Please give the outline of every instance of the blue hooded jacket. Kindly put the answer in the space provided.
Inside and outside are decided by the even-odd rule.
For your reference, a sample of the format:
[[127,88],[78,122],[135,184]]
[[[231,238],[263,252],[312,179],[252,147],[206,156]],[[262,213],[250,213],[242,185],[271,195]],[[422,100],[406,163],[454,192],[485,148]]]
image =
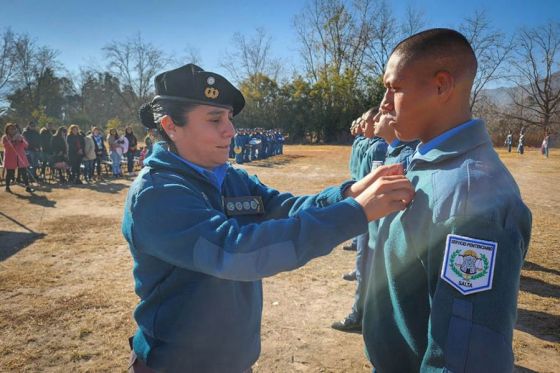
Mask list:
[[[367,221],[362,208],[353,198],[343,198],[343,191],[352,181],[311,196],[296,197],[269,188],[243,170],[227,166],[221,187],[202,175],[158,143],[145,163],[145,167],[131,186],[127,197],[122,227],[134,260],[135,291],[141,299],[134,313],[138,328],[133,341],[134,352],[151,368],[163,372],[240,372],[251,367],[260,354],[260,330],[262,306],[262,278],[300,267],[313,258],[328,254],[336,245],[367,230]],[[223,198],[254,196],[262,198],[265,213],[228,217],[223,206]]]

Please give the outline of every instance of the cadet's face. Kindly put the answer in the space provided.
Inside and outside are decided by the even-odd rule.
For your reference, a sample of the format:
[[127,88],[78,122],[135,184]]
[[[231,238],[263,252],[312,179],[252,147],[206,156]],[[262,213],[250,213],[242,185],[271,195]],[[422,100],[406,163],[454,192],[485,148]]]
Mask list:
[[395,132],[393,128],[390,124],[391,118],[386,114],[385,114],[380,111],[376,116],[375,127],[374,135],[382,138],[389,143],[395,140]]
[[429,132],[429,129],[433,122],[434,114],[438,109],[436,97],[438,88],[434,84],[427,62],[408,62],[405,66],[400,54],[393,54],[389,59],[384,77],[384,83],[386,90],[382,105],[383,112],[387,114],[389,122],[399,139],[405,141],[411,141],[417,139],[423,139],[423,135]]
[[173,140],[181,156],[194,163],[206,168],[213,168],[223,164],[228,160],[230,143],[235,131],[232,121],[233,113],[231,109],[222,108],[205,105],[199,105],[187,114],[187,124],[182,127],[175,126],[176,132]]
[[365,137],[369,138],[373,138],[374,136],[374,116],[371,116],[370,114],[370,116],[364,119],[364,128],[363,132]]

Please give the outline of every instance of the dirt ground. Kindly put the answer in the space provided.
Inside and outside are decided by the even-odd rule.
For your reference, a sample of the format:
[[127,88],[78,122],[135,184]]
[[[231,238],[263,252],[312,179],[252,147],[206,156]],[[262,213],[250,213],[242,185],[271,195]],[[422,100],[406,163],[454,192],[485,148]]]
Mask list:
[[[124,199],[131,180],[121,179],[75,187],[51,185],[40,186],[32,197],[17,185],[12,195],[0,190],[0,372],[126,372],[129,353],[127,338],[135,329],[132,312],[137,300],[133,291],[132,264],[128,249],[119,230]],[[339,246],[331,255],[313,261],[304,268],[264,280],[264,308],[262,332],[262,353],[254,372],[371,372],[371,367],[365,357],[362,339],[359,334],[346,334],[332,330],[329,324],[344,317],[350,311],[355,285],[341,279],[342,274],[353,268],[354,253],[342,251]],[[560,362],[560,150],[553,151],[550,159],[544,160],[536,150],[530,150],[523,156],[508,154],[500,150],[500,154],[520,185],[524,199],[533,212],[533,236],[522,274],[517,325],[514,340],[517,372],[557,372]],[[256,173],[263,182],[280,190],[288,190],[296,194],[312,193],[346,179],[350,146],[287,146],[285,155],[245,166],[250,173]]]

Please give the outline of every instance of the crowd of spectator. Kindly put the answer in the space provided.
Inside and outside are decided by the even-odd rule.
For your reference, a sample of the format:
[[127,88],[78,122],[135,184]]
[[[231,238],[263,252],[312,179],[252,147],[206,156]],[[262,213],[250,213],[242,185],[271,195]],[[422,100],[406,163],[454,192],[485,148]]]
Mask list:
[[2,137],[3,153],[0,162],[3,166],[1,171],[6,183],[6,191],[11,193],[11,186],[15,183],[22,183],[28,192],[34,192],[30,182],[41,183],[50,179],[62,184],[68,183],[77,185],[97,181],[111,175],[115,178],[124,177],[124,167],[128,176],[135,176],[135,167],[141,165],[142,160],[149,152],[154,141],[155,133],[149,133],[144,140],[146,146],[141,148],[132,127],[127,127],[121,135],[117,129],[110,129],[106,137],[100,128],[96,127],[85,133],[74,123],[67,128],[62,126],[55,130],[49,124],[39,130],[35,122],[31,121],[23,130],[15,123],[7,123]]

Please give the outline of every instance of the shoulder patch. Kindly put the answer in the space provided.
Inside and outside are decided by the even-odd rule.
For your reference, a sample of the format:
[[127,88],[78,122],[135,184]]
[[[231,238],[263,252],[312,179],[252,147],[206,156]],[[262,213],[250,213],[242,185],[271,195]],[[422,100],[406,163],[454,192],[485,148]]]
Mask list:
[[444,259],[440,277],[447,282],[462,294],[467,295],[492,289],[495,260],[497,251],[497,242],[488,241],[472,238],[449,234],[447,237]]

